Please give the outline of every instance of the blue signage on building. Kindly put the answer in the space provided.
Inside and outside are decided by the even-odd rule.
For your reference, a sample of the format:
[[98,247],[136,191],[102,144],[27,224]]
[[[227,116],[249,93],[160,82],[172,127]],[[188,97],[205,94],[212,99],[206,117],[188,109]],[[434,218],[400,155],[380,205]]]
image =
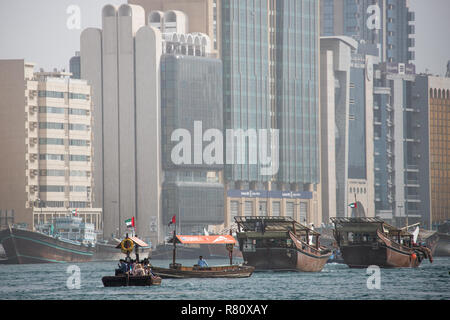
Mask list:
[[313,199],[313,194],[309,191],[301,191],[303,192],[295,191],[262,191],[254,190],[256,191],[250,190],[228,190],[227,196],[233,198],[274,198],[281,199],[285,198],[296,199]]

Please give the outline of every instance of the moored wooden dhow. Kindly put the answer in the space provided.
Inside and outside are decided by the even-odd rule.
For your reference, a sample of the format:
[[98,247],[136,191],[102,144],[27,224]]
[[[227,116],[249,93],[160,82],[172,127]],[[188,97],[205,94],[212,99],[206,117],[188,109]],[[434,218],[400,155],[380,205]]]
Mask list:
[[334,236],[341,250],[344,261],[350,268],[365,268],[372,265],[376,265],[385,268],[418,267],[424,259],[428,258],[432,262],[431,250],[425,247],[414,243],[412,234],[406,231],[406,228],[400,229],[390,225],[378,218],[330,218],[335,226]]
[[312,229],[300,224],[289,217],[244,217],[240,216],[235,218],[238,228],[237,236],[244,259],[248,265],[253,266],[258,270],[294,271],[313,272],[321,271],[331,255],[331,250],[321,246],[319,240],[320,234]]

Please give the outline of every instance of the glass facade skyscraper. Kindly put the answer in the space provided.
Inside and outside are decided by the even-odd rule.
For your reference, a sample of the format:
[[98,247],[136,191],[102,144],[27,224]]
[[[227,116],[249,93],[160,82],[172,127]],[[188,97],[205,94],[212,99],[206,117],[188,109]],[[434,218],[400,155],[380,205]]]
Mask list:
[[[182,224],[182,232],[189,233],[196,233],[201,232],[210,224],[223,224],[224,196],[224,188],[220,180],[223,167],[222,162],[211,164],[196,161],[196,131],[194,123],[201,124],[202,133],[200,139],[203,145],[200,151],[201,153],[209,143],[203,141],[203,133],[210,129],[223,130],[222,87],[222,64],[219,59],[173,54],[164,54],[161,59],[161,98],[162,166],[165,178],[162,188],[162,208],[164,221],[169,221],[174,214]],[[172,141],[172,135],[176,129],[188,130],[191,138],[190,163],[178,164],[173,163],[172,152],[179,142]]]
[[231,0],[222,2],[222,57],[224,65],[224,121],[226,129],[278,129],[280,137],[279,142],[280,166],[277,176],[262,176],[259,164],[225,165],[225,176],[228,181],[262,182],[273,181],[288,184],[314,184],[319,182],[318,152],[318,48],[319,34],[318,25],[319,7],[317,1],[309,0],[286,0],[258,2]]

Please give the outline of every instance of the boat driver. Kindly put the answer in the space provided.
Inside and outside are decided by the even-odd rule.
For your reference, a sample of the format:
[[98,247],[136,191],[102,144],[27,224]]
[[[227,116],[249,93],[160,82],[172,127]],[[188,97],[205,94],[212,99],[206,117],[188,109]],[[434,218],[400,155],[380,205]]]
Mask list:
[[202,256],[199,256],[199,261],[198,259],[197,265],[202,268],[207,267],[208,267],[208,265],[206,261],[204,260]]

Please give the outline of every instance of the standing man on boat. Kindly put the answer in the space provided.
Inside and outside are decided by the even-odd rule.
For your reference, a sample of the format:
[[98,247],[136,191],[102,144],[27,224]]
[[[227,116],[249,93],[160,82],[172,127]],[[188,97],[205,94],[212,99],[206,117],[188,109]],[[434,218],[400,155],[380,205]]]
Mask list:
[[197,263],[199,267],[203,268],[204,267],[208,267],[208,265],[206,261],[204,260],[202,256],[199,256],[199,259]]

